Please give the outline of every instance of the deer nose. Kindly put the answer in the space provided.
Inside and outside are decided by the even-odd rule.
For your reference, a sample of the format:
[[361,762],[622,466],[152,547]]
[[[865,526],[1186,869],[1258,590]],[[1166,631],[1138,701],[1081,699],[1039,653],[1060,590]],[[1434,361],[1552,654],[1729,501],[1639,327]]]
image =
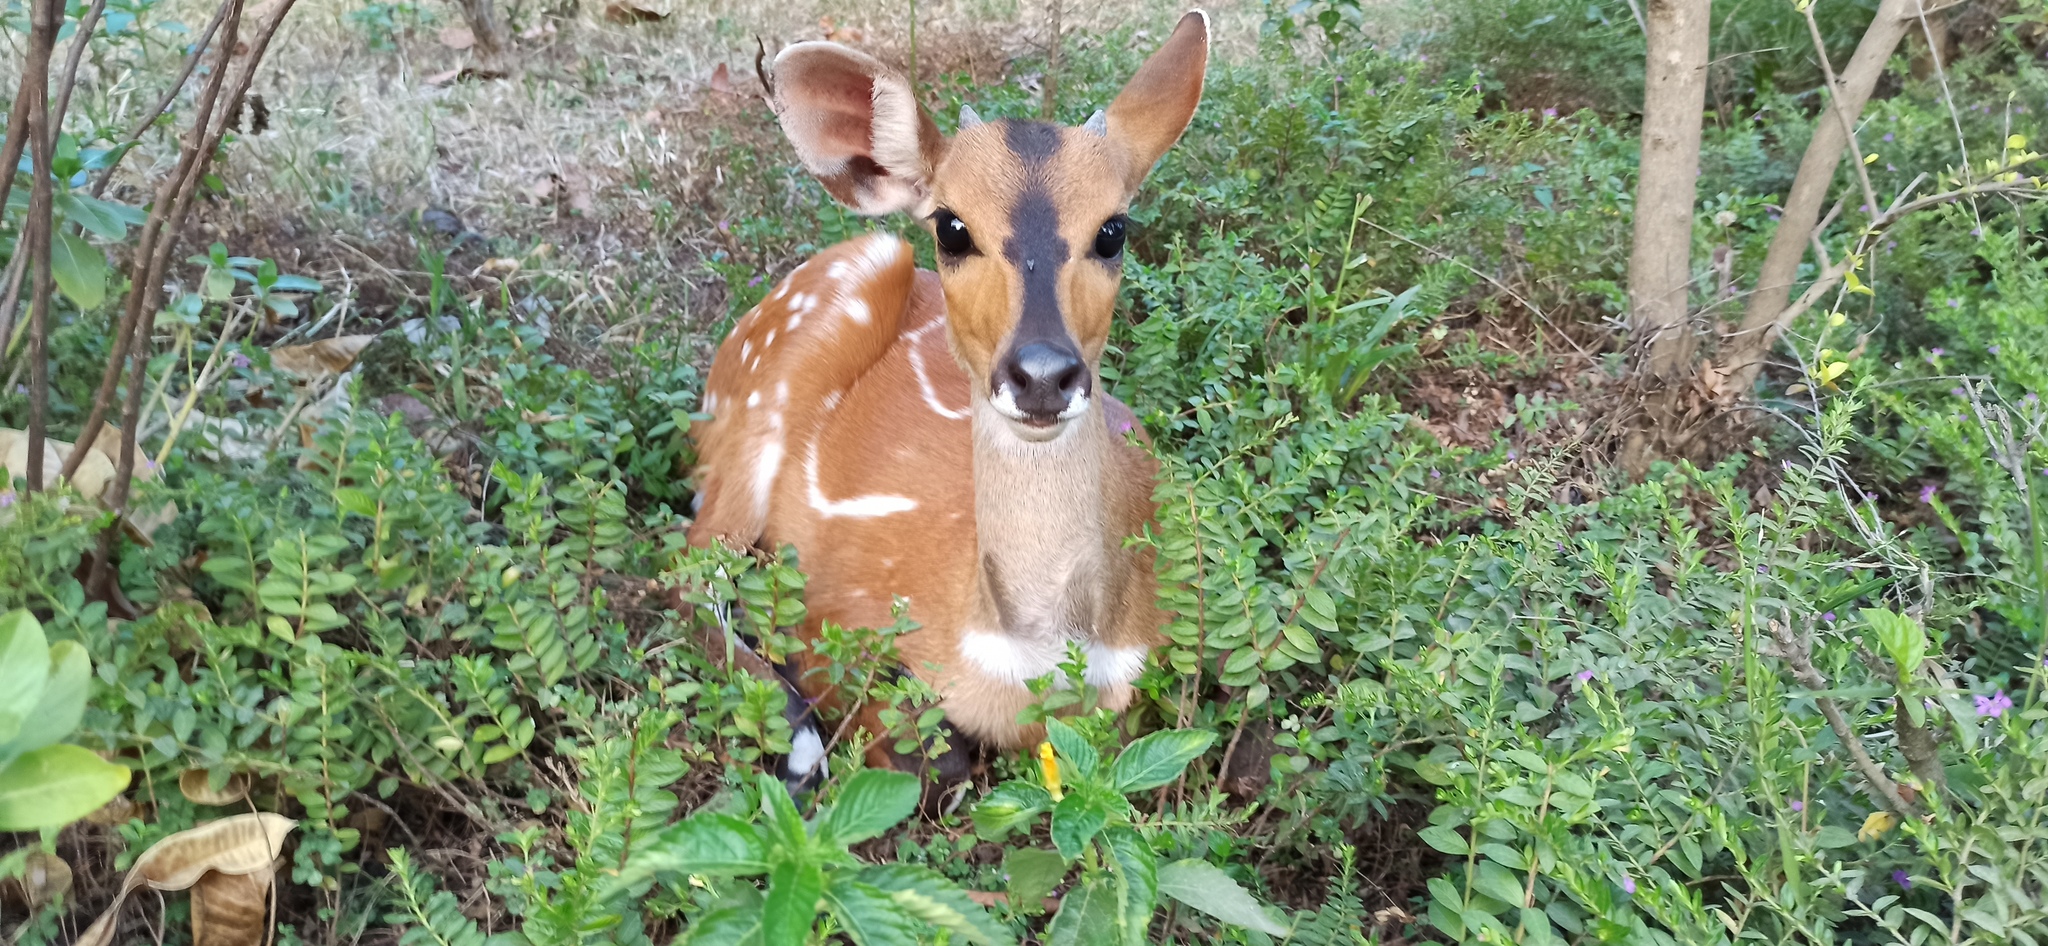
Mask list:
[[1085,363],[1077,352],[1069,346],[1041,341],[1036,341],[1016,348],[1000,367],[999,376],[1010,391],[1017,407],[1033,423],[1050,424],[1079,397],[1088,394],[1089,379]]

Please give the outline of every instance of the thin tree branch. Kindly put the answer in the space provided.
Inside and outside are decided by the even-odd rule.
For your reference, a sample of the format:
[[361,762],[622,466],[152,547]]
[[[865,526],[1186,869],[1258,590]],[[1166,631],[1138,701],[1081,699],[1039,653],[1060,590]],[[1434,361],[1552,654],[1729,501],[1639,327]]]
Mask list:
[[1773,618],[1767,624],[1778,645],[1775,654],[1786,662],[1797,682],[1810,691],[1816,704],[1850,757],[1853,765],[1865,779],[1875,800],[1901,818],[1915,816],[1915,810],[1901,795],[1897,784],[1863,747],[1860,736],[1851,726],[1833,699],[1820,693],[1827,689],[1827,681],[1811,663],[1810,642],[1795,636],[1788,626]]
[[[51,168],[55,136],[51,128],[48,94],[49,65],[62,13],[62,0],[28,0],[32,25],[29,56],[20,82],[28,100],[27,129],[32,154],[31,199],[23,235],[30,248],[33,279],[29,333],[30,400],[26,486],[32,492],[44,489],[48,385],[47,340],[52,277],[50,264],[54,197]],[[16,171],[11,165],[0,169],[10,181]]]

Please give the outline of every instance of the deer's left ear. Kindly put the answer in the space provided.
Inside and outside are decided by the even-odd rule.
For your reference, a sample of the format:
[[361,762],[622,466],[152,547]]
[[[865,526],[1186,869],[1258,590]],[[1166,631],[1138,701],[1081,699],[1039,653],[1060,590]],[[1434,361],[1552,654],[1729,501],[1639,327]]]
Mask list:
[[1106,111],[1108,137],[1124,146],[1131,162],[1126,171],[1126,187],[1134,193],[1157,162],[1173,146],[1189,124],[1201,98],[1207,64],[1209,37],[1208,15],[1198,9],[1185,14],[1169,38],[1130,79]]
[[917,103],[909,83],[870,56],[831,42],[804,42],[786,48],[776,57],[774,106],[782,126],[804,165],[835,198],[862,214],[879,216],[901,210],[920,215],[929,212],[931,176],[944,154],[948,142]]

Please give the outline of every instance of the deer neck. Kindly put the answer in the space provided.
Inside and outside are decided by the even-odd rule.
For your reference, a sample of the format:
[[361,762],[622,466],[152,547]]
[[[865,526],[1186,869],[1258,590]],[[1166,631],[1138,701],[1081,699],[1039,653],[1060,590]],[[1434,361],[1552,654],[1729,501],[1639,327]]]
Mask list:
[[980,569],[974,612],[978,624],[1019,637],[1050,643],[1095,637],[1105,605],[1106,513],[1104,474],[1109,443],[1098,398],[1056,438],[1039,444],[1018,439],[1008,427],[1009,422],[977,395],[972,413],[975,511]]

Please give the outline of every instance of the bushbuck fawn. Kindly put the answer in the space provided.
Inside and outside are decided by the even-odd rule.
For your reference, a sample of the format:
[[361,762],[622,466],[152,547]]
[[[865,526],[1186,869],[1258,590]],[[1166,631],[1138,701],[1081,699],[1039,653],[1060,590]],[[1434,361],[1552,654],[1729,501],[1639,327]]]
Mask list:
[[[803,639],[816,640],[822,621],[849,627],[890,626],[893,595],[904,597],[918,629],[897,639],[903,666],[938,692],[954,748],[937,762],[943,780],[960,780],[976,747],[1013,748],[1042,739],[1042,726],[1020,724],[1019,713],[1036,700],[1026,682],[1054,672],[1075,644],[1105,705],[1121,711],[1161,632],[1153,552],[1125,545],[1152,520],[1156,462],[1127,435],[1144,436],[1128,407],[1102,390],[1099,370],[1121,279],[1130,199],[1189,123],[1201,96],[1208,55],[1208,17],[1190,12],[1109,105],[1078,128],[1018,119],[985,121],[963,107],[958,135],[947,138],[917,103],[909,83],[867,55],[827,41],[788,46],[774,60],[774,109],[799,158],[834,197],[866,216],[908,212],[933,230],[939,271],[916,270],[910,245],[880,233],[837,244],[797,268],[737,324],[715,355],[694,437],[699,453],[698,508],[689,541],[771,549],[791,544],[808,579]],[[878,706],[836,707],[814,653],[778,670],[809,704],[857,714],[861,726],[880,737]],[[784,776],[799,781],[821,767],[826,746],[803,709]],[[878,737],[867,752],[869,766],[915,767]]]

